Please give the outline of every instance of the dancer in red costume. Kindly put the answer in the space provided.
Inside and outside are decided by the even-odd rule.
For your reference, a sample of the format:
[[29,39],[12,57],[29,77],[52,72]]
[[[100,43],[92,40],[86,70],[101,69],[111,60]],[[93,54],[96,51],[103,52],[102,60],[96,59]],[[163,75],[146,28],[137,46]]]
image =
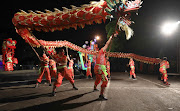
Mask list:
[[14,70],[13,67],[12,52],[9,51],[6,55],[7,60],[5,64],[5,70],[8,71],[13,71]]
[[165,57],[164,57],[162,62],[161,60],[159,71],[162,75],[161,79],[164,83],[166,85],[170,85],[167,81],[168,77],[166,68],[167,70],[170,66],[169,67],[169,62],[167,61],[167,57]]
[[99,99],[103,100],[107,100],[108,99],[104,97],[104,93],[106,86],[107,88],[108,81],[107,76],[108,74],[106,68],[106,63],[105,54],[106,50],[108,47],[114,35],[116,37],[118,33],[115,34],[109,38],[109,39],[106,43],[104,47],[100,49],[97,55],[96,64],[94,70],[96,77],[96,79],[94,85],[94,91],[99,91],[97,90],[97,86],[101,81],[102,79],[103,84],[102,82],[100,94],[99,96]]
[[[68,59],[69,61],[69,65],[68,69],[71,74],[71,76],[74,80],[74,71],[73,66],[74,62],[73,59]],[[68,58],[69,58],[69,57],[68,56]]]
[[130,57],[129,65],[131,69],[130,72],[130,77],[128,78],[132,79],[132,76],[134,76],[133,80],[137,80],[135,72],[135,68],[133,59],[131,58]]
[[37,88],[39,83],[41,83],[44,73],[46,78],[46,79],[49,83],[49,86],[51,86],[51,78],[49,68],[49,64],[48,66],[49,62],[49,59],[44,52],[42,57],[40,57],[41,63],[40,73],[38,79],[37,80],[37,84],[36,82],[35,88]]
[[108,57],[106,60],[106,65],[108,76],[109,79],[110,77],[110,62],[108,61]]
[[7,38],[9,39],[5,39],[2,44],[2,62],[4,66],[6,72],[7,71],[13,71],[14,70],[13,66],[17,66],[15,65],[19,63],[18,62],[17,58],[14,57],[15,53],[16,46],[15,46],[17,42],[16,40],[12,40],[12,38]]
[[75,87],[73,78],[72,78],[71,74],[68,69],[67,66],[67,57],[68,56],[64,55],[64,51],[65,50],[61,49],[58,54],[57,54],[53,57],[56,59],[57,63],[57,78],[55,83],[54,84],[53,88],[52,95],[55,96],[55,92],[57,87],[59,87],[62,83],[62,81],[64,77],[68,80],[69,80],[75,90],[77,90],[79,89]]
[[87,78],[88,78],[89,75],[92,79],[91,66],[91,61],[89,59],[88,62],[86,74]]
[[68,52],[68,48],[66,46],[67,58],[69,61],[69,65],[68,69],[70,73],[72,78],[74,79],[74,71],[73,67],[74,63],[73,59],[70,59]]
[[52,78],[52,75],[55,79],[57,76],[56,72],[57,73],[56,63],[53,59],[50,59],[49,62],[50,70],[50,74]]

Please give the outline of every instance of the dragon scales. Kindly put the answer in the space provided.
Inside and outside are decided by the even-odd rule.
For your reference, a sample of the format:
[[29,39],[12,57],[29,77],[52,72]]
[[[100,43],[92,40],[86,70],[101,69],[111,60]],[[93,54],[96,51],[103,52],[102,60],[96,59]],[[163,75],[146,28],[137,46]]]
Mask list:
[[[54,12],[53,12],[49,10],[45,10],[46,12],[37,11],[35,12],[29,10],[29,13],[25,12],[26,11],[21,10],[21,12],[17,12],[14,16],[12,20],[13,23],[16,28],[16,32],[27,42],[31,44],[31,45],[35,47],[39,47],[41,43],[44,47],[61,47],[65,46],[77,51],[90,54],[97,54],[97,52],[84,49],[67,41],[51,41],[39,40],[39,42],[35,39],[31,32],[33,30],[42,31],[46,32],[50,31],[52,32],[56,30],[62,31],[64,29],[74,28],[76,31],[77,27],[85,28],[85,25],[92,25],[94,22],[100,24],[101,24],[103,20],[105,23],[106,19],[109,19],[113,18],[117,19],[117,25],[119,26],[119,30],[121,30],[125,31],[127,38],[132,35],[132,31],[128,26],[133,22],[131,21],[130,20],[130,12],[135,11],[139,9],[141,4],[142,4],[141,0],[129,1],[121,0],[123,1],[117,0],[102,0],[98,1],[93,1],[89,3],[91,4],[85,4],[80,7],[78,7],[71,5],[72,9],[69,9],[65,7],[62,7],[64,11],[61,11],[56,8],[54,8]],[[132,57],[137,60],[145,63],[158,64],[160,61],[160,59],[150,58],[136,55],[131,53],[127,54],[124,53],[110,52],[109,56],[112,57],[124,58],[128,58]]]

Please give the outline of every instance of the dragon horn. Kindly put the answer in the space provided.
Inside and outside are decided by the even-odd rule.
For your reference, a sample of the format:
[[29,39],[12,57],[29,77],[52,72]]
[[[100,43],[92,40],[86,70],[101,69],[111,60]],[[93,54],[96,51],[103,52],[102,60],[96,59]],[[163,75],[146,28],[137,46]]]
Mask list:
[[27,12],[25,12],[25,11],[20,9],[21,12],[27,14]]
[[61,7],[63,8],[63,12],[65,12],[65,13],[69,11],[69,9],[65,7]]
[[69,5],[73,8],[71,9],[77,9],[77,7],[73,5]]
[[46,13],[52,13],[52,11],[45,9]]
[[38,14],[32,11],[32,10],[28,10],[28,12],[34,14]]
[[40,11],[36,10],[38,11],[34,11],[40,14],[44,14],[45,13]]
[[55,12],[64,13],[62,11],[56,8],[54,8]]

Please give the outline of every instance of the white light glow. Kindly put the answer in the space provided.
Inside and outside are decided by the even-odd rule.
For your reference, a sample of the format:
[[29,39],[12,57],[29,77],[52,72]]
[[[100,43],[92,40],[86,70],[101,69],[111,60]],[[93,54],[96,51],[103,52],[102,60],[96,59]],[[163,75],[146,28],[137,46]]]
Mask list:
[[170,35],[175,32],[178,27],[178,26],[180,22],[180,21],[176,22],[169,22],[165,23],[162,27],[162,33],[164,33],[166,35]]
[[98,36],[95,37],[97,41],[98,40],[101,38]]

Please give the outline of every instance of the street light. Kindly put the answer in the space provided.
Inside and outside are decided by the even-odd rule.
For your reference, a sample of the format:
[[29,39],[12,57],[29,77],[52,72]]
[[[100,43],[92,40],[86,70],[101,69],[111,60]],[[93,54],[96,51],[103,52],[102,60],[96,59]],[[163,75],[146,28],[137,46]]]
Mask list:
[[[162,33],[168,36],[172,35],[178,28],[178,26],[180,23],[180,21],[176,22],[169,22],[165,23],[162,27]],[[179,38],[177,38],[177,72],[180,72],[180,49],[179,42]]]
[[98,40],[101,38],[99,36],[95,36],[95,39]]
[[174,32],[175,32],[178,27],[178,26],[180,23],[180,21],[176,22],[169,22],[165,23],[162,27],[162,33],[166,35],[170,35]]

